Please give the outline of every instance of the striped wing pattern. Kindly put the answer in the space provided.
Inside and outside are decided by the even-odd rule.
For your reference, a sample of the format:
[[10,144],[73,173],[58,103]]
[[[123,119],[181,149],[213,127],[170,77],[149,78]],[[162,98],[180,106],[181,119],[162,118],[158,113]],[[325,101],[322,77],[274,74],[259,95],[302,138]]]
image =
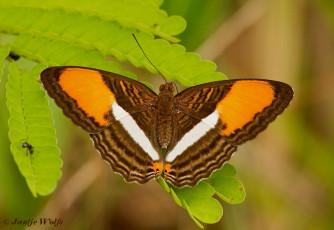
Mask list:
[[[198,139],[195,135],[190,140],[195,140],[186,150],[177,155],[170,163],[170,172],[165,175],[165,179],[169,181],[176,187],[190,186],[194,186],[202,179],[208,178],[214,170],[219,169],[225,162],[229,160],[232,154],[237,150],[237,146],[245,142],[254,138],[262,131],[286,108],[292,99],[293,93],[291,87],[284,83],[273,81],[250,80],[246,80],[258,84],[266,83],[273,93],[273,99],[267,106],[263,106],[260,111],[254,112],[252,117],[238,128],[233,133],[226,135],[230,120],[224,120],[222,114],[225,110],[235,110],[236,108],[225,106],[223,111],[219,111],[218,104],[231,93],[242,94],[242,92],[238,92],[232,91],[232,88],[238,80],[229,80],[204,84],[190,88],[175,96],[176,106],[180,112],[176,115],[177,119],[174,125],[177,128],[179,135],[173,135],[172,145],[167,154],[172,152],[176,145],[181,144],[183,136],[188,132],[201,123],[205,126],[203,119],[216,112],[218,113],[218,121],[213,125],[208,125],[208,131]],[[237,113],[243,114],[255,109],[249,104],[253,93],[242,97],[235,103],[240,103]]]
[[158,127],[158,112],[157,107],[158,95],[142,84],[138,82],[116,74],[100,70],[80,67],[51,67],[41,72],[41,80],[46,90],[63,112],[67,116],[77,125],[89,132],[95,147],[100,153],[103,159],[109,163],[114,171],[122,175],[126,181],[144,183],[159,176],[164,169],[164,179],[176,187],[194,186],[201,180],[209,177],[213,171],[221,168],[224,163],[229,160],[239,145],[253,138],[267,127],[289,104],[293,95],[291,87],[284,83],[274,81],[249,79],[241,80],[230,80],[208,83],[189,88],[178,94],[173,99],[174,106],[171,115],[172,128],[171,139],[166,151],[166,157],[161,155],[161,149],[157,139],[158,133],[163,126]]
[[213,171],[221,168],[224,163],[230,159],[233,153],[237,150],[236,146],[232,145],[226,141],[214,130],[211,129],[206,135],[199,139],[196,143],[192,145],[188,148],[180,155],[175,158],[171,164],[171,171],[167,174],[165,174],[165,180],[169,181],[174,187],[194,186],[201,180],[210,177]]
[[152,169],[153,165],[153,161],[149,155],[140,147],[138,143],[134,142],[127,132],[126,132],[121,124],[117,122],[100,132],[95,134],[90,134],[92,140],[93,140],[95,148],[98,150],[104,160],[106,160],[111,166],[114,171],[122,175],[127,182],[133,182],[144,183],[148,181],[153,178],[156,178],[160,175]]

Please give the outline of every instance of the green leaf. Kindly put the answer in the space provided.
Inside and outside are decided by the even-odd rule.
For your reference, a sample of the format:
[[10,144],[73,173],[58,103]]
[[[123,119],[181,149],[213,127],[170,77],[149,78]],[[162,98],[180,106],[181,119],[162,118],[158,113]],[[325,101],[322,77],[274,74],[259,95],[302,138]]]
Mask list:
[[217,178],[210,180],[212,186],[215,190],[217,195],[222,199],[228,203],[233,204],[237,204],[243,202],[245,197],[245,190],[243,186],[240,181],[232,177],[224,177],[220,178]]
[[94,51],[88,51],[83,48],[79,46],[68,44],[66,42],[58,40],[53,41],[48,39],[47,37],[34,37],[32,34],[27,33],[17,36],[12,45],[12,50],[17,54],[23,55],[29,59],[51,66],[64,65],[82,66],[100,69],[124,75],[135,79],[136,78],[134,74],[127,72],[121,71],[118,63],[109,61],[105,61],[105,56],[98,52]]
[[227,163],[220,169],[214,172],[211,177],[198,183],[198,185],[194,187],[175,188],[166,182],[161,178],[158,179],[158,183],[163,187],[165,191],[169,192],[176,203],[186,209],[189,215],[200,228],[204,228],[200,222],[212,224],[218,222],[221,218],[223,214],[223,209],[219,202],[212,196],[215,194],[223,200],[231,204],[241,203],[245,197],[245,191],[241,182],[234,178],[236,172],[234,167]]
[[202,229],[204,229],[204,227],[194,216],[191,210],[188,205],[185,201],[186,200],[183,200],[181,206],[186,209],[186,210],[188,213],[190,217],[195,223],[196,225]]
[[215,193],[222,199],[226,202],[232,204],[237,204],[243,202],[245,198],[245,190],[241,182],[234,178],[236,172],[233,166],[229,164],[224,164],[224,165],[221,170],[214,171],[210,178],[209,178],[205,181],[210,184],[215,190]]
[[[53,123],[50,110],[47,108],[48,102],[45,97],[45,93],[41,90],[40,85],[36,78],[45,66],[37,66],[31,71],[26,71],[22,72],[14,61],[10,66],[10,72],[7,84],[7,106],[9,110],[10,116],[8,125],[9,129],[9,138],[11,142],[11,151],[18,166],[20,171],[25,178],[29,188],[34,196],[41,195],[48,195],[55,189],[57,180],[60,178],[62,162],[59,156],[60,154],[59,148],[56,146],[55,131],[53,127]],[[31,155],[27,149],[22,147],[22,142],[26,142],[33,146],[34,151]]]
[[[114,21],[124,27],[131,28],[144,32],[150,33],[174,42],[178,42],[178,39],[172,36],[182,32],[185,28],[185,22],[183,18],[179,17],[168,17],[166,12],[160,9],[159,8],[159,4],[152,4],[152,2],[133,0],[127,0],[113,1],[105,0],[95,1],[93,5],[91,1],[81,1],[79,5],[77,1],[68,1],[64,0],[60,1],[44,0],[27,1],[21,0],[17,0],[15,1],[1,1],[0,6],[3,10],[5,12],[18,14],[17,17],[10,17],[13,18],[12,22],[21,16],[24,17],[24,11],[39,11],[42,15],[32,13],[34,20],[41,16],[43,20],[39,20],[38,24],[40,28],[46,28],[47,23],[61,24],[65,22],[65,26],[69,24],[66,22],[66,18],[56,21],[54,20],[53,13],[45,14],[42,12],[47,12],[56,11],[79,12],[87,17],[94,17],[99,18],[104,21]],[[25,17],[26,21],[19,23],[24,23],[23,27],[27,27],[29,24],[29,17]],[[173,26],[168,25],[173,23]]]
[[[64,9],[54,9],[53,7],[39,8],[30,8],[24,4],[20,7],[15,7],[10,4],[3,4],[7,7],[1,9],[0,3],[0,30],[10,33],[20,34],[29,33],[31,37],[41,41],[41,43],[35,44],[27,44],[30,46],[36,45],[35,50],[36,48],[43,49],[38,51],[49,52],[48,57],[55,50],[57,62],[67,63],[75,58],[70,51],[64,55],[65,51],[58,49],[56,50],[44,48],[44,42],[50,41],[62,42],[64,47],[69,46],[73,46],[80,47],[87,51],[97,51],[101,54],[106,55],[110,55],[121,61],[127,61],[137,67],[143,67],[147,69],[151,72],[156,73],[156,71],[146,59],[132,37],[132,33],[135,33],[140,43],[150,59],[162,73],[171,81],[177,81],[186,86],[193,86],[197,84],[213,81],[227,79],[222,73],[215,72],[216,66],[213,62],[207,61],[202,61],[198,55],[194,53],[187,53],[184,47],[176,44],[172,45],[165,40],[159,39],[154,39],[155,33],[137,33],[130,27],[126,27],[117,21],[106,21],[99,17],[88,15],[83,12],[69,12]],[[17,47],[22,49],[15,51],[20,55],[31,55],[35,53],[28,53],[20,47],[18,42]],[[171,17],[169,27],[175,27],[175,21],[179,21],[178,17]],[[12,14],[16,15],[15,19],[11,20]]]
[[160,32],[162,32],[164,34],[176,35],[180,33],[185,30],[186,26],[186,22],[185,21],[182,17],[178,16],[171,16],[160,25]]
[[10,51],[10,46],[8,43],[7,45],[0,47],[0,81],[1,83],[3,73],[4,65],[4,61],[5,59],[8,55]]
[[214,190],[210,185],[206,183],[199,183],[198,185],[192,188],[187,187],[180,189],[173,189],[180,200],[185,201],[191,212],[194,217],[203,222],[208,223],[215,223],[219,221],[222,216],[222,208],[220,204],[217,200],[211,197],[215,194]]

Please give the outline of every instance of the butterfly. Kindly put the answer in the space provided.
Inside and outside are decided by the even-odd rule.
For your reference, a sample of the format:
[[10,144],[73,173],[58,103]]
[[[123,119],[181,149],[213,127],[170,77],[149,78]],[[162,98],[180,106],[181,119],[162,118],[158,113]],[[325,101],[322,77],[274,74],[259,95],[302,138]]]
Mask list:
[[288,106],[293,96],[293,90],[288,84],[276,81],[255,79],[228,80],[212,82],[194,86],[174,95],[174,85],[171,83],[161,84],[158,95],[146,86],[139,82],[117,74],[96,69],[72,66],[49,67],[41,73],[40,78],[43,85],[48,94],[72,121],[89,133],[95,147],[101,155],[111,166],[114,172],[121,174],[127,182],[136,182],[141,184],[161,176],[174,187],[195,186],[200,180],[210,177],[213,171],[221,168],[224,163],[229,160],[239,145],[254,138],[262,131]]

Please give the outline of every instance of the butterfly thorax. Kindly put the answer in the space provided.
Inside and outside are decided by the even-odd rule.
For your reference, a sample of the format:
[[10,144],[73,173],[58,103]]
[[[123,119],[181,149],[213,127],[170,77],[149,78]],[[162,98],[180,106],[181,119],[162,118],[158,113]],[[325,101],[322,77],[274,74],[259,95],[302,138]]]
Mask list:
[[174,88],[172,84],[171,83],[167,83],[160,86],[159,91],[157,106],[158,115],[157,118],[157,137],[159,145],[163,148],[167,148],[171,140],[172,136],[173,127],[172,126],[172,113],[174,109]]

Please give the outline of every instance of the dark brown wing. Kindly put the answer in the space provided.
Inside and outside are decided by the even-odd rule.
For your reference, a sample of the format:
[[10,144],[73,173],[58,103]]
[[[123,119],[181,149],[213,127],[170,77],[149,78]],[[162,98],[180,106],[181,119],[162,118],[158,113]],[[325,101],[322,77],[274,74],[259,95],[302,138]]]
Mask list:
[[236,146],[244,142],[253,138],[262,131],[287,107],[291,100],[293,95],[292,88],[287,84],[275,81],[246,79],[247,80],[231,80],[209,83],[193,87],[186,90],[175,96],[175,105],[176,109],[174,114],[175,134],[168,149],[166,157],[167,167],[169,170],[165,178],[171,182],[175,187],[189,186],[193,186],[197,184],[199,180],[210,176],[213,170],[220,168],[223,164],[237,148]]
[[114,73],[94,69],[79,67],[53,67],[45,69],[41,74],[41,80],[47,92],[55,101],[58,106],[63,110],[64,114],[68,117],[77,125],[89,132],[96,148],[101,154],[103,158],[109,162],[114,171],[118,172],[124,177],[126,181],[134,181],[142,183],[156,176],[152,171],[153,162],[159,160],[159,148],[154,138],[155,130],[151,128],[155,125],[155,117],[156,112],[154,106],[157,100],[157,95],[147,87],[138,82]]

